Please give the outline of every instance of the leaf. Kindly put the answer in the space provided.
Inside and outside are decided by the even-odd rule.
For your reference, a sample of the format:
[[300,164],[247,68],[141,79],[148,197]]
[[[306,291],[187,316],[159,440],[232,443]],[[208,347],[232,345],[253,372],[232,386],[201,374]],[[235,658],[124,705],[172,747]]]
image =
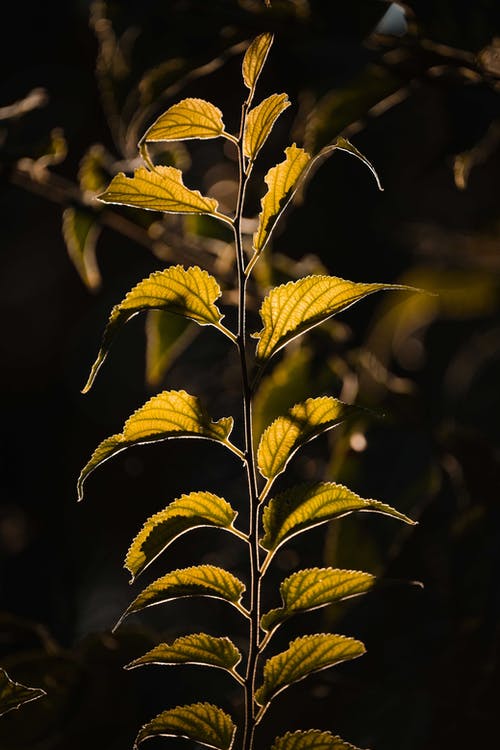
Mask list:
[[229,445],[228,438],[233,426],[233,417],[222,418],[215,422],[211,420],[198,398],[183,391],[164,391],[149,400],[128,418],[121,433],[111,436],[100,443],[83,469],[78,480],[78,500],[83,499],[83,484],[87,477],[103,462],[132,445],[150,443],[177,437],[193,437],[210,439]]
[[346,139],[340,136],[335,142],[332,147],[326,147],[325,151],[327,152],[331,150],[336,149],[349,153],[359,159],[372,173],[377,183],[379,190],[384,191],[377,173],[374,167],[368,159],[351,143]]
[[358,411],[357,407],[350,406],[332,397],[325,397],[311,398],[292,407],[285,416],[281,416],[269,425],[262,435],[259,445],[257,455],[259,472],[268,480],[272,480],[284,470],[288,462],[300,446],[323,432],[331,429],[339,424],[352,414]]
[[253,249],[260,254],[266,245],[278,220],[297,190],[300,178],[304,175],[311,160],[310,155],[303,149],[293,144],[285,150],[285,160],[269,170],[264,180],[269,189],[260,202],[262,210],[259,216],[259,222],[257,230],[253,236]]
[[155,272],[137,284],[126,296],[123,301],[113,307],[104,334],[100,350],[91,370],[88,380],[82,392],[86,393],[90,389],[101,366],[106,358],[115,335],[130,319],[140,312],[154,309],[172,313],[185,317],[196,322],[200,325],[213,325],[218,328],[223,315],[214,303],[221,295],[220,287],[214,277],[196,266],[187,269],[178,265]]
[[38,699],[46,695],[45,690],[38,688],[28,687],[10,679],[8,675],[4,670],[0,668],[0,716],[12,710],[20,708],[21,705]]
[[104,189],[110,175],[106,172],[106,163],[107,159],[105,150],[101,144],[94,144],[86,151],[79,164],[78,175],[79,182],[82,192],[87,192],[93,196]]
[[147,313],[146,326],[146,383],[151,389],[159,386],[168,370],[179,356],[196,336],[198,329],[192,324],[190,320],[177,315],[156,310],[152,310]]
[[100,228],[91,213],[84,211],[79,208],[69,207],[63,211],[63,235],[69,256],[84,284],[93,292],[101,286],[101,277],[96,259],[96,245],[100,232]]
[[280,737],[276,738],[271,750],[360,750],[358,748],[327,731],[315,730],[289,732]]
[[164,603],[181,597],[204,596],[222,599],[232,604],[242,611],[240,604],[241,598],[246,586],[235,576],[223,569],[212,565],[201,565],[172,571],[158,579],[145,588],[132,602],[116,624],[114,630],[119,626],[126,617],[149,607]]
[[248,48],[243,59],[242,69],[243,79],[246,87],[253,91],[267,58],[271,46],[273,41],[273,33],[265,32],[254,39]]
[[311,275],[273,288],[263,301],[260,311],[263,329],[252,336],[259,339],[256,352],[257,360],[261,365],[291,340],[338,313],[365,297],[377,291],[388,290],[418,291],[407,286],[375,283],[370,284],[353,282],[332,276],[320,275]]
[[265,706],[279,693],[293,683],[303,679],[312,673],[333,666],[344,661],[356,658],[364,654],[366,650],[363,643],[355,639],[340,635],[328,634],[317,634],[300,637],[291,642],[287,650],[267,660],[264,667],[264,677],[262,686],[256,691],[255,698],[259,705]]
[[141,573],[179,536],[191,529],[202,526],[211,526],[230,529],[238,513],[226,501],[210,492],[199,491],[183,495],[171,503],[163,510],[150,517],[132,543],[128,551],[125,562],[125,567],[132,575],[132,581]]
[[243,143],[244,155],[253,162],[264,143],[267,139],[277,119],[282,112],[290,106],[290,102],[286,93],[281,94],[273,94],[264,100],[257,106],[250,111],[247,118]]
[[216,706],[208,703],[197,703],[189,705],[181,706],[163,712],[142,727],[134,743],[134,750],[146,739],[162,736],[167,737],[175,737],[189,739],[211,748],[219,750],[231,750],[233,744],[236,728],[230,716]]
[[103,202],[129,206],[148,210],[172,213],[204,213],[215,214],[219,203],[214,199],[202,196],[198,190],[191,190],[183,184],[181,171],[171,166],[157,166],[153,172],[143,167],[136,169],[132,178],[127,177],[121,172],[115,176],[105,192],[96,197]]
[[148,130],[143,138],[144,141],[153,142],[159,142],[193,139],[208,139],[218,137],[224,133],[224,127],[221,110],[212,104],[202,99],[196,98],[187,98],[170,107],[167,111],[160,116]]
[[124,669],[130,669],[149,664],[161,665],[194,664],[217,667],[231,672],[241,660],[241,654],[228,637],[216,637],[203,633],[178,637],[172,644],[162,643],[157,646],[141,657],[128,664]]
[[391,516],[411,525],[416,523],[390,506],[375,500],[362,498],[344,486],[329,482],[299,484],[270,500],[263,513],[263,526],[265,533],[259,544],[268,551],[275,551],[284,543],[294,536],[301,532],[356,511],[369,511]]
[[368,591],[374,584],[375,580],[374,576],[366,572],[328,568],[312,568],[299,571],[284,580],[280,587],[283,606],[269,611],[261,619],[261,626],[264,631],[272,631],[294,614],[309,611]]

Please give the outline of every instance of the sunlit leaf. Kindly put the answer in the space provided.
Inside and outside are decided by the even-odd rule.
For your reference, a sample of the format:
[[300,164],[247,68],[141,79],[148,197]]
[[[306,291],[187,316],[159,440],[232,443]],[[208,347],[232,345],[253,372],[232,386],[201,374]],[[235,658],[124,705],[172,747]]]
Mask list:
[[344,486],[329,482],[298,485],[278,495],[269,501],[263,513],[263,525],[265,533],[259,544],[265,549],[273,552],[286,541],[301,532],[356,511],[368,511],[390,516],[412,525],[416,523],[390,506],[375,500],[362,498]]
[[352,414],[357,412],[357,408],[346,404],[332,397],[325,397],[311,398],[292,407],[286,415],[278,418],[264,431],[259,444],[257,456],[259,472],[267,479],[272,479],[282,472],[290,459],[298,449],[302,445],[321,433],[331,429],[339,424]]
[[18,708],[24,704],[40,698],[47,694],[43,689],[30,687],[25,686],[10,679],[6,672],[0,668],[0,716],[10,711]]
[[374,584],[375,580],[374,576],[366,572],[328,568],[313,568],[298,571],[282,582],[280,590],[283,606],[270,611],[261,617],[261,628],[266,631],[272,631],[288,618],[295,614],[315,609],[368,591]]
[[102,281],[96,259],[96,245],[100,232],[100,228],[92,214],[79,208],[69,207],[63,211],[63,224],[62,229],[64,238],[69,256],[84,284],[92,291],[98,290]]
[[249,112],[246,123],[243,143],[244,153],[246,157],[253,161],[268,137],[278,117],[284,110],[290,106],[290,102],[286,93],[281,94],[273,94],[264,100]]
[[116,624],[115,629],[119,626],[125,617],[149,607],[164,603],[181,597],[204,596],[222,599],[234,605],[239,608],[241,598],[246,586],[236,577],[224,569],[211,565],[201,565],[172,571],[158,579],[145,588],[133,601]]
[[166,373],[178,357],[193,340],[199,330],[189,320],[178,315],[152,310],[147,313],[145,330],[146,334],[146,383],[152,388],[158,386],[162,381]]
[[125,562],[125,567],[132,575],[132,580],[136,577],[162,553],[170,543],[182,534],[191,529],[204,526],[213,526],[227,529],[231,528],[237,514],[226,501],[210,492],[200,491],[195,491],[176,499],[165,508],[148,519],[139,533],[133,541],[128,551]]
[[114,435],[101,442],[82,471],[78,480],[78,496],[80,501],[83,496],[83,484],[87,477],[103,462],[132,445],[155,442],[175,437],[190,437],[205,438],[226,443],[233,426],[233,419],[229,417],[220,419],[216,422],[212,421],[202,406],[198,398],[183,391],[164,391],[149,400],[128,418],[121,433]]
[[94,194],[100,192],[104,189],[109,178],[109,175],[106,170],[106,157],[104,149],[101,144],[93,144],[85,153],[80,162],[78,173],[79,183],[82,191]]
[[373,165],[356,147],[345,138],[339,137],[331,147],[327,147],[323,150],[327,152],[335,150],[341,150],[354,156],[362,162],[372,173],[377,183],[379,190],[383,190],[379,177]]
[[189,739],[208,747],[220,750],[231,750],[233,744],[236,728],[230,716],[216,706],[206,703],[198,703],[190,705],[180,706],[163,712],[142,727],[134,743],[134,750],[146,739],[157,737],[175,737]]
[[273,41],[273,33],[265,32],[254,39],[248,48],[243,59],[242,72],[245,85],[252,91],[256,84],[267,58],[271,46]]
[[276,738],[271,750],[360,750],[358,748],[327,731],[315,730],[307,730],[303,731],[289,732],[280,737]]
[[339,635],[329,634],[317,634],[300,637],[291,642],[287,650],[271,658],[265,663],[263,685],[256,691],[255,698],[259,705],[263,706],[267,704],[279,693],[291,684],[303,679],[312,673],[358,657],[364,654],[366,650],[363,643],[355,639]]
[[262,210],[259,216],[259,222],[257,230],[253,236],[253,246],[255,251],[260,253],[265,247],[278,220],[295,193],[300,179],[305,172],[311,159],[310,155],[303,149],[294,144],[285,149],[285,160],[269,170],[264,179],[269,189],[261,201]]
[[188,139],[206,139],[218,137],[224,132],[224,125],[222,119],[222,112],[214,105],[202,99],[196,98],[187,98],[173,105],[155,121],[146,133],[143,140],[150,142],[183,140]]
[[186,269],[179,265],[153,273],[147,278],[138,283],[126,296],[123,301],[113,307],[104,334],[100,350],[83,391],[84,394],[90,389],[99,370],[108,354],[110,346],[117,332],[133,317],[140,312],[155,309],[180,315],[196,322],[200,325],[211,325],[218,326],[223,316],[215,303],[222,293],[215,278],[197,266]]
[[263,329],[253,336],[259,339],[256,352],[258,362],[263,363],[292,339],[347,308],[356,302],[377,291],[390,290],[417,291],[401,285],[375,283],[369,284],[352,282],[337,277],[321,275],[313,275],[273,288],[263,301],[260,311]]
[[181,171],[173,167],[167,166],[157,166],[153,172],[143,167],[135,170],[133,177],[126,177],[122,172],[115,176],[105,192],[98,196],[99,200],[108,203],[123,205],[168,213],[202,213],[215,214],[219,203],[214,199],[204,196],[198,191],[189,189],[183,184]]
[[159,665],[194,664],[216,667],[232,671],[241,660],[241,654],[228,637],[216,637],[203,633],[179,637],[172,644],[162,643],[157,646],[141,657],[132,662],[124,668],[131,669],[144,665],[152,664]]

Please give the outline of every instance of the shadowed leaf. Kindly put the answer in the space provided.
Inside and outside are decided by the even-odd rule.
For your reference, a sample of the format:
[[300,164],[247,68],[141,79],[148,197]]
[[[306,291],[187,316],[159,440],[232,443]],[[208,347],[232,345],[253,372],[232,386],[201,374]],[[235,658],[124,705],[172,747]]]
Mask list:
[[27,687],[10,679],[8,675],[4,670],[0,668],[0,716],[12,710],[17,709],[24,704],[38,699],[46,695],[45,690],[39,688]]
[[153,388],[160,385],[166,373],[178,357],[189,345],[197,335],[198,329],[192,324],[190,320],[177,315],[151,309],[147,314],[145,330],[146,334],[146,382],[149,387]]
[[283,606],[270,611],[261,617],[261,626],[264,631],[272,631],[291,616],[298,613],[312,610],[366,592],[374,585],[375,579],[373,575],[364,572],[329,568],[313,568],[299,571],[283,581],[280,588]]
[[228,637],[216,637],[203,633],[178,637],[172,644],[162,643],[157,646],[141,657],[128,664],[124,669],[130,669],[149,664],[161,665],[194,664],[216,667],[227,670],[231,672],[241,660],[241,654]]
[[215,303],[222,293],[215,278],[197,266],[186,269],[178,265],[153,273],[147,278],[138,283],[126,296],[123,301],[113,307],[104,334],[100,350],[91,370],[88,380],[82,392],[86,393],[90,389],[101,366],[106,358],[115,335],[131,318],[142,311],[159,310],[176,314],[194,321],[201,325],[212,325],[218,327],[223,316]]
[[265,706],[279,693],[293,683],[303,679],[312,673],[358,657],[364,654],[366,650],[363,643],[355,639],[333,634],[317,634],[300,637],[291,642],[287,650],[271,658],[265,663],[263,684],[256,692],[255,698],[259,705]]
[[243,142],[244,155],[252,161],[253,161],[268,137],[277,119],[282,112],[290,106],[288,95],[284,94],[273,94],[262,102],[249,112],[246,124]]
[[251,90],[254,89],[267,58],[271,46],[273,41],[273,36],[270,32],[265,32],[254,39],[248,48],[243,59],[242,72],[245,85]]
[[208,747],[220,750],[231,750],[233,744],[236,728],[230,716],[216,706],[206,703],[198,703],[190,705],[180,706],[163,712],[142,727],[134,743],[134,750],[145,740],[156,737],[175,737],[189,739]]
[[96,259],[96,244],[100,233],[100,229],[91,213],[73,207],[64,209],[62,230],[69,257],[85,285],[92,291],[97,290],[102,282]]
[[163,510],[150,517],[132,543],[128,551],[125,562],[125,567],[132,575],[132,581],[150,565],[166,548],[173,541],[188,530],[203,526],[211,526],[230,529],[238,513],[225,500],[209,492],[200,491],[183,495],[171,503]]
[[289,732],[280,737],[276,738],[271,750],[360,750],[358,748],[327,731],[315,730],[307,730],[303,731]]
[[198,398],[183,391],[164,391],[149,400],[128,418],[121,433],[114,435],[101,442],[82,471],[77,484],[79,501],[83,496],[83,484],[87,477],[102,463],[123,450],[133,445],[156,442],[176,437],[193,437],[209,439],[228,444],[228,437],[232,429],[233,423],[232,417],[222,418],[216,422],[212,421],[202,406]]
[[214,105],[202,99],[196,98],[187,98],[173,105],[155,121],[145,134],[143,141],[157,142],[193,139],[208,139],[217,137],[224,133],[224,125],[222,119],[222,112]]

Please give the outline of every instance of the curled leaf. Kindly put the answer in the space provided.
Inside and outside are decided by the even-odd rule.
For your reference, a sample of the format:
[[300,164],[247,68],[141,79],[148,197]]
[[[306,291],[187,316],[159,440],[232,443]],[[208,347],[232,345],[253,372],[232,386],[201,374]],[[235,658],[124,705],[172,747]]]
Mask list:
[[231,750],[233,744],[236,728],[230,716],[217,706],[207,703],[197,703],[189,705],[181,706],[163,712],[142,727],[134,743],[134,750],[145,740],[156,737],[173,737],[189,739],[216,750]]
[[234,669],[241,659],[241,654],[228,637],[216,637],[203,633],[178,637],[172,644],[162,643],[157,646],[141,657],[132,662],[124,668],[131,669],[148,664],[163,665],[188,664],[195,664],[216,667],[230,671]]
[[360,750],[358,748],[327,731],[313,730],[299,731],[294,732],[289,732],[280,737],[276,738],[271,750]]
[[253,91],[267,58],[271,46],[273,41],[273,33],[265,32],[254,39],[248,48],[243,59],[242,69],[243,79],[246,87]]
[[24,704],[38,699],[46,695],[45,690],[38,688],[28,687],[20,683],[13,681],[4,670],[0,668],[0,716],[12,710],[17,709]]
[[281,94],[273,94],[264,100],[258,105],[250,111],[247,118],[243,142],[244,155],[252,161],[253,161],[268,137],[277,119],[282,112],[290,106],[290,102],[286,93]]
[[221,110],[209,102],[198,98],[187,98],[173,105],[155,121],[145,134],[143,140],[149,142],[162,142],[193,139],[208,139],[218,137],[224,133],[224,125]]

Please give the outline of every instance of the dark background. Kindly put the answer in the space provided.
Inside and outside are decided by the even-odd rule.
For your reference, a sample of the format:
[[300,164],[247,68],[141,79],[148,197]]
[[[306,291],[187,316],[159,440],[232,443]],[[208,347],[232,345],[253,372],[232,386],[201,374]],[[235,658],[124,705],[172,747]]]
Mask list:
[[[2,402],[0,550],[2,560],[0,662],[14,679],[45,688],[49,696],[1,719],[0,744],[7,749],[128,748],[141,724],[166,707],[207,698],[237,714],[240,696],[225,674],[192,667],[123,672],[121,667],[161,639],[203,629],[245,642],[237,613],[212,600],[173,603],[132,620],[112,636],[109,631],[132,597],[121,562],[128,545],[145,518],[185,491],[207,488],[224,496],[245,515],[239,466],[217,446],[203,441],[174,441],[121,454],[89,479],[85,503],[76,506],[75,477],[95,446],[153,392],[144,382],[144,321],[134,320],[121,336],[89,396],[79,395],[111,307],[148,272],[185,258],[154,247],[137,212],[115,211],[142,231],[115,231],[102,213],[93,217],[103,226],[97,249],[102,285],[92,293],[85,287],[68,257],[61,229],[62,209],[79,204],[78,165],[87,148],[98,142],[129,169],[136,152],[119,127],[166,88],[168,94],[146,123],[179,97],[202,96],[222,107],[228,129],[235,132],[244,91],[240,81],[241,54],[234,54],[209,76],[188,74],[234,45],[270,28],[277,36],[257,96],[286,90],[294,106],[284,114],[264,150],[249,197],[249,216],[258,213],[262,177],[293,139],[314,151],[344,132],[375,164],[386,190],[379,194],[371,177],[353,158],[335,156],[321,167],[274,242],[274,251],[297,260],[311,253],[331,273],[351,280],[412,283],[440,294],[415,305],[402,298],[373,297],[342,316],[342,329],[310,338],[317,352],[297,388],[345,396],[354,377],[357,401],[384,416],[361,424],[367,449],[354,451],[347,435],[319,438],[291,467],[291,477],[318,474],[393,505],[420,521],[412,530],[380,517],[351,518],[310,532],[279,557],[265,593],[271,607],[278,603],[272,586],[300,565],[330,564],[373,571],[387,582],[371,595],[302,617],[282,628],[276,648],[302,632],[330,630],[361,638],[369,648],[365,658],[316,675],[279,696],[262,726],[262,748],[286,728],[330,728],[358,746],[390,750],[443,750],[495,740],[498,670],[500,529],[498,500],[499,254],[500,125],[497,2],[416,2],[407,4],[407,24],[396,14],[374,33],[388,6],[376,0],[352,3],[280,2],[267,12],[261,2],[159,2],[94,4],[92,11],[110,19],[125,57],[107,65],[89,22],[89,3],[8,4],[3,26],[13,45],[3,49],[0,107],[9,105],[41,86],[48,92],[45,106],[1,123],[1,345]],[[233,356],[214,331],[205,329],[155,388],[183,388],[203,397],[215,418],[239,410]],[[196,531],[176,543],[153,568],[149,580],[169,569],[201,561],[223,564],[244,577],[244,560],[238,543],[213,531]],[[224,158],[220,145],[212,141],[190,145],[186,184],[209,192],[208,172]],[[68,150],[64,161],[49,167],[49,178],[22,169],[18,160],[43,156],[53,127],[63,128]],[[168,60],[177,62],[161,71],[142,97],[122,106],[148,70]],[[390,374],[378,379],[359,360],[359,351],[372,352]],[[283,271],[269,263],[271,281],[277,284]],[[471,166],[467,181],[461,182],[460,163]],[[333,355],[338,364],[325,375],[324,365]],[[166,232],[183,232],[171,219]],[[404,582],[423,581],[423,589]]]

